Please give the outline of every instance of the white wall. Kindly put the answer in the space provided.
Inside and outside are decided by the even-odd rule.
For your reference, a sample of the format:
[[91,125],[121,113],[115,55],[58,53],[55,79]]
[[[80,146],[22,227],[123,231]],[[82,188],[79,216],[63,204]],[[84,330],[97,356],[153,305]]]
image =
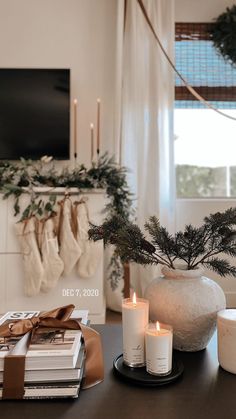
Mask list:
[[[176,207],[177,214],[176,225],[177,230],[183,229],[185,224],[191,223],[194,225],[200,225],[202,222],[204,217],[212,213],[219,211],[223,211],[228,208],[236,205],[236,200],[216,199],[209,200],[209,199],[196,200],[186,199],[178,199]],[[175,20],[178,22],[209,22],[225,11],[226,7],[230,7],[236,2],[233,0],[175,0]],[[226,294],[227,302],[228,306],[236,306],[236,278],[232,278],[228,277],[223,279],[210,271],[206,273],[212,278],[216,279],[218,283],[222,286]],[[235,264],[235,259],[231,261]],[[219,118],[223,118],[220,115]]]
[[226,9],[226,7],[230,7],[235,4],[235,0],[175,0],[175,18],[176,22],[209,22],[213,19],[218,17],[219,14],[223,13]]
[[102,150],[115,150],[114,141],[114,113],[115,59],[117,0],[0,0],[0,67],[8,67],[71,68],[71,85],[72,89],[71,102],[77,97],[79,106],[78,119],[78,161],[85,164],[90,162],[90,122],[95,122],[96,112],[96,100],[99,96],[102,102],[101,119]]
[[[90,164],[90,123],[94,122],[96,128],[96,101],[99,96],[101,100],[101,152],[108,151],[112,154],[116,151],[116,143],[117,129],[119,128],[117,107],[116,84],[120,76],[116,72],[116,59],[120,56],[116,49],[117,37],[117,16],[121,13],[123,0],[0,0],[0,68],[71,68],[71,111],[73,107],[73,99],[78,98],[78,163]],[[0,281],[0,290],[7,302],[6,289],[4,289],[4,281]],[[73,132],[71,132],[71,146],[73,146]],[[6,268],[3,263],[1,269],[2,274]],[[73,111],[71,117],[71,126],[73,126]],[[73,149],[71,149],[71,159],[73,155]],[[15,263],[11,266],[15,269]],[[19,295],[19,305],[21,300]]]
[[[76,97],[79,103],[78,124],[78,161],[86,164],[90,162],[90,139],[89,130],[90,122],[95,122],[96,106],[96,99],[100,96],[102,103],[102,151],[108,150],[112,152],[116,150],[115,143],[117,119],[116,98],[115,92],[116,76],[116,21],[118,10],[122,0],[0,0],[0,67],[58,67],[71,68],[71,83],[72,91],[71,100]],[[176,10],[176,21],[210,21],[224,11],[226,7],[234,4],[235,0],[175,0]],[[201,211],[195,210],[203,204],[194,201],[187,204],[183,202],[177,204],[177,229],[190,219],[194,223],[198,224]],[[214,201],[210,207],[203,205],[204,215],[212,211],[217,211],[221,206],[221,201]],[[226,288],[236,292],[236,280],[234,286],[231,280]]]

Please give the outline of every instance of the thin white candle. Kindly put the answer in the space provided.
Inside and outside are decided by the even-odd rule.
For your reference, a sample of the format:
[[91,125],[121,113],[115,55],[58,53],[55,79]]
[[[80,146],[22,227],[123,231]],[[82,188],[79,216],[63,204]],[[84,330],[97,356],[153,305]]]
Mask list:
[[94,126],[92,122],[90,125],[91,142],[91,163],[93,162],[94,154]]
[[123,359],[125,364],[129,366],[136,367],[140,367],[145,365],[145,329],[148,323],[149,304],[148,300],[136,298],[135,292],[133,298],[134,299],[129,298],[122,300],[122,314],[123,336]]
[[99,157],[100,149],[100,108],[101,102],[99,98],[97,100],[97,154]]
[[145,337],[146,355],[146,368],[148,373],[155,375],[166,375],[170,373],[172,368],[173,337],[173,332],[172,327],[168,325],[164,325],[157,322],[156,324],[149,324],[146,329]]
[[74,105],[74,157],[76,161],[77,158],[77,103],[78,105],[77,99],[74,99],[73,103]]

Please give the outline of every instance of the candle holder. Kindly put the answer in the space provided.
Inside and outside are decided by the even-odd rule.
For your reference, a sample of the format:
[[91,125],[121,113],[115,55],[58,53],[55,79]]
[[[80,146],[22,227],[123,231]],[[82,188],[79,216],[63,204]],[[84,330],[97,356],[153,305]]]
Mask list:
[[140,368],[135,368],[127,366],[124,362],[123,353],[114,359],[113,364],[113,371],[116,377],[123,381],[131,384],[136,386],[149,387],[158,387],[170,384],[174,382],[182,376],[184,369],[182,361],[174,357],[172,361],[172,369],[170,374],[162,376],[153,375],[148,373],[145,366]]

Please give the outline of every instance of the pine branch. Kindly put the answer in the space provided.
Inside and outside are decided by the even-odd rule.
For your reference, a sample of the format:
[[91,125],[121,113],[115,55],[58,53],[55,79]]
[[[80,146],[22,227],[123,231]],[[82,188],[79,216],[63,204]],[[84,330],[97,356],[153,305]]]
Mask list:
[[149,222],[145,222],[145,229],[150,235],[151,236],[153,245],[157,247],[157,250],[161,252],[162,254],[166,256],[169,262],[169,266],[173,267],[171,256],[172,257],[176,255],[176,249],[175,242],[173,238],[164,227],[161,227],[159,221],[156,216],[153,216],[149,218]]
[[150,264],[160,264],[169,266],[168,261],[158,254],[157,255],[155,246],[146,239],[138,226],[126,220],[119,216],[115,216],[105,221],[102,226],[98,227],[93,226],[89,231],[89,237],[94,240],[104,239],[104,245],[111,244],[116,246],[116,251],[123,262],[127,262],[132,261],[143,265]]
[[126,261],[132,261],[142,264],[161,264],[173,268],[176,260],[185,262],[188,269],[194,269],[200,265],[207,266],[223,276],[228,274],[236,277],[236,268],[219,256],[223,254],[231,256],[236,256],[236,232],[233,227],[236,225],[236,209],[231,208],[222,213],[211,214],[208,218],[207,216],[203,225],[199,227],[194,227],[190,224],[185,227],[184,231],[177,232],[175,236],[171,236],[165,228],[160,226],[159,220],[155,216],[151,217],[145,225],[145,229],[151,237],[151,243],[147,241],[140,229],[138,227],[126,220],[121,218],[110,220],[108,224],[104,224],[98,230],[92,229],[94,234],[101,238],[101,230],[104,240],[115,245],[117,251],[122,259]]
[[219,274],[220,276],[224,277],[228,275],[234,276],[235,278],[236,274],[236,267],[232,266],[231,266],[229,262],[223,259],[217,258],[212,258],[211,260],[207,260],[201,263],[203,264],[203,265]]

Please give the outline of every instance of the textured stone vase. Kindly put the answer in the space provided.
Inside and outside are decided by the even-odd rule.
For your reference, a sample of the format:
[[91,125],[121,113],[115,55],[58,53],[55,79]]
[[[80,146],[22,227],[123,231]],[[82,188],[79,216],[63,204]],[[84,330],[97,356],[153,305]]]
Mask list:
[[174,348],[183,351],[199,351],[206,347],[216,328],[216,320],[217,312],[225,308],[226,306],[225,296],[220,286],[212,280],[203,276],[203,270],[199,268],[194,270],[190,270],[172,269],[165,267],[161,270],[164,276],[153,280],[147,287],[145,293],[145,298],[149,299],[150,309],[150,319],[153,321],[158,321],[172,325],[174,333]]

